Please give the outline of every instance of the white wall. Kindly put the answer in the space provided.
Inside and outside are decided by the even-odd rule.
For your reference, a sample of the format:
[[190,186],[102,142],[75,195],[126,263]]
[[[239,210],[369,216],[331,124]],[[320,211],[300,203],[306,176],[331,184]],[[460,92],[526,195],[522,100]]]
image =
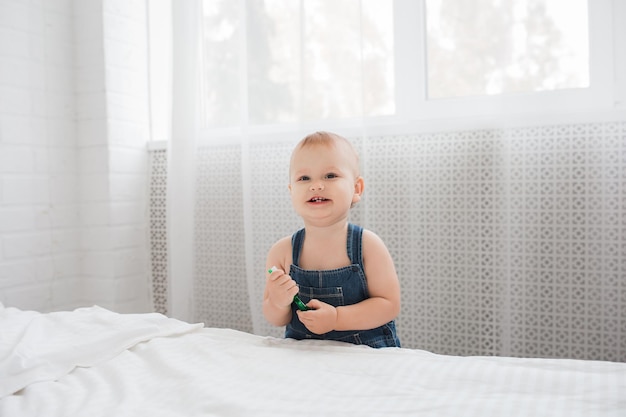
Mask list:
[[148,284],[146,181],[146,143],[148,139],[145,16],[145,1],[113,0],[0,0],[0,302],[25,309],[47,311],[96,304],[120,311],[144,311],[150,309]]

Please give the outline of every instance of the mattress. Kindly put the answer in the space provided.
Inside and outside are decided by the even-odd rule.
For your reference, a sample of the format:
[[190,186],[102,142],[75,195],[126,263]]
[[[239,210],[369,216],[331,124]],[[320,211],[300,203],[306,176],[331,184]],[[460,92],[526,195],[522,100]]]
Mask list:
[[169,318],[159,314],[119,314],[97,306],[45,314],[0,305],[0,416],[14,417],[31,416],[302,416],[583,416],[626,416],[626,363],[557,359],[447,356],[416,349],[390,348],[378,349],[336,342],[300,341],[255,335],[231,329],[210,328]]

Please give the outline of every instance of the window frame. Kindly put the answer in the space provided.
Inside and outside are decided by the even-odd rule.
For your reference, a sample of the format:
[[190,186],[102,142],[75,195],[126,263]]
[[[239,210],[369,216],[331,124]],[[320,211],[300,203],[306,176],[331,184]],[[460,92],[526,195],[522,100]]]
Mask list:
[[[526,119],[530,116],[538,116],[543,119],[560,115],[584,112],[612,111],[616,104],[615,90],[614,55],[613,5],[611,0],[600,0],[588,1],[589,22],[590,72],[589,87],[524,93],[431,99],[427,98],[426,24],[425,1],[396,0],[394,14],[396,41],[396,119],[407,121],[440,121],[453,119],[460,120],[471,118],[478,120],[487,118]],[[399,36],[406,37],[409,32],[416,41],[414,45],[409,42],[398,42]]]
[[[426,27],[425,0],[394,0],[394,67],[396,111],[394,115],[371,117],[358,117],[343,119],[327,119],[309,122],[255,125],[241,119],[239,126],[202,128],[197,131],[198,142],[228,142],[234,140],[262,140],[272,135],[292,138],[294,133],[322,129],[333,130],[347,134],[388,134],[449,129],[468,129],[569,122],[573,119],[580,121],[614,120],[624,118],[626,95],[626,50],[626,31],[617,23],[626,20],[626,8],[620,0],[588,0],[590,63],[589,88],[583,88],[510,94],[431,99],[427,97]],[[197,51],[177,41],[173,33],[174,48],[187,48],[185,54],[194,55]],[[172,8],[184,8],[186,2],[172,2]],[[242,45],[238,53],[246,51]],[[235,93],[245,95],[244,90]]]

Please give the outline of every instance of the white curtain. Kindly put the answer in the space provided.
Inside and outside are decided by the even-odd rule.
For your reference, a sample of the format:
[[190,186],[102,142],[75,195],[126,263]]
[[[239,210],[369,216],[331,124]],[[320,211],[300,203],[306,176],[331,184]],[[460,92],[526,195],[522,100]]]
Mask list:
[[[292,74],[288,70],[271,85],[251,85],[252,55],[244,54],[250,62],[224,62],[223,71],[234,72],[236,101],[231,102],[240,125],[234,129],[204,129],[234,115],[230,112],[212,121],[202,116],[212,102],[201,102],[199,114],[187,107],[173,124],[185,127],[194,140],[173,137],[170,156],[169,187],[179,187],[169,194],[170,239],[172,312],[184,318],[217,327],[227,327],[281,337],[283,329],[269,327],[261,313],[265,255],[273,242],[303,226],[292,209],[287,189],[289,156],[294,143],[312,130],[334,130],[350,138],[360,151],[366,187],[363,201],[352,211],[351,220],[378,233],[386,242],[394,258],[402,286],[402,310],[397,322],[403,346],[448,354],[534,356],[626,360],[626,118],[620,117],[590,122],[530,123],[525,127],[410,129],[372,127],[367,120],[368,112],[389,113],[390,107],[374,108],[360,102],[340,121],[321,118],[329,108],[319,107],[307,114],[305,79],[300,72],[296,113],[286,115],[279,104],[273,114],[263,112],[263,92],[286,86],[276,81]],[[361,60],[356,74],[359,100],[365,100],[368,87]],[[205,30],[205,38],[217,39],[238,28],[216,19],[212,27],[223,25],[220,33]],[[264,117],[285,117],[284,124],[263,127]],[[248,35],[236,47],[255,51]],[[202,91],[206,77],[193,91]],[[254,11],[247,8],[248,20]]]
[[[625,360],[624,335],[626,320],[626,229],[624,200],[626,196],[626,122],[582,123],[511,129],[479,130],[349,138],[356,142],[363,158],[366,191],[363,202],[352,212],[352,220],[375,231],[385,240],[395,260],[402,286],[402,310],[397,324],[405,346],[452,354],[493,354]],[[267,326],[261,314],[265,254],[272,243],[301,226],[292,210],[286,187],[286,169],[292,144],[265,142],[243,146],[239,144],[205,147],[198,151],[195,226],[194,317],[209,324],[280,336],[281,330]]]

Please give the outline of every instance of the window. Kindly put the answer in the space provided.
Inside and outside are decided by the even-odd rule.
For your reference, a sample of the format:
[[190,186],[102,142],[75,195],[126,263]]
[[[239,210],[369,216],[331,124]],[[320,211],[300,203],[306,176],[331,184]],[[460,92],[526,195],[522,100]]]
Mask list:
[[589,34],[587,0],[469,0],[458,2],[439,0],[426,0],[428,98],[434,99],[439,98],[520,93],[589,87]]
[[252,0],[245,2],[217,0],[204,0],[202,28],[203,91],[203,118],[207,126],[224,126],[241,123],[244,118],[250,125],[256,125],[354,117],[389,115],[395,113],[393,51],[393,12],[391,0],[310,0],[297,2],[292,0]]
[[615,111],[614,96],[615,87],[613,54],[614,36],[613,22],[620,18],[612,16],[614,5],[610,0],[458,0],[423,0],[418,2],[395,0],[394,5],[396,80],[398,91],[395,116],[397,120],[420,123],[433,120],[435,126],[446,120],[468,127],[508,123],[540,122],[553,121],[560,117],[583,113]]
[[171,70],[172,54],[172,29],[171,20],[172,16],[171,3],[167,1],[160,1],[156,2],[146,2],[148,20],[148,40],[149,85],[150,101],[149,110],[151,139],[154,141],[164,142],[168,141],[171,134],[171,107],[172,75]]
[[[197,53],[199,74],[193,91],[198,94],[201,108],[198,120],[203,131],[245,128],[267,132],[300,124],[369,125],[385,126],[434,120],[474,120],[478,117],[500,120],[509,117],[545,116],[614,109],[613,96],[616,86],[613,57],[615,37],[621,33],[613,29],[614,9],[622,16],[612,0],[378,0],[198,0],[202,10],[197,14],[199,47]],[[172,2],[174,8],[186,7],[186,2]]]

